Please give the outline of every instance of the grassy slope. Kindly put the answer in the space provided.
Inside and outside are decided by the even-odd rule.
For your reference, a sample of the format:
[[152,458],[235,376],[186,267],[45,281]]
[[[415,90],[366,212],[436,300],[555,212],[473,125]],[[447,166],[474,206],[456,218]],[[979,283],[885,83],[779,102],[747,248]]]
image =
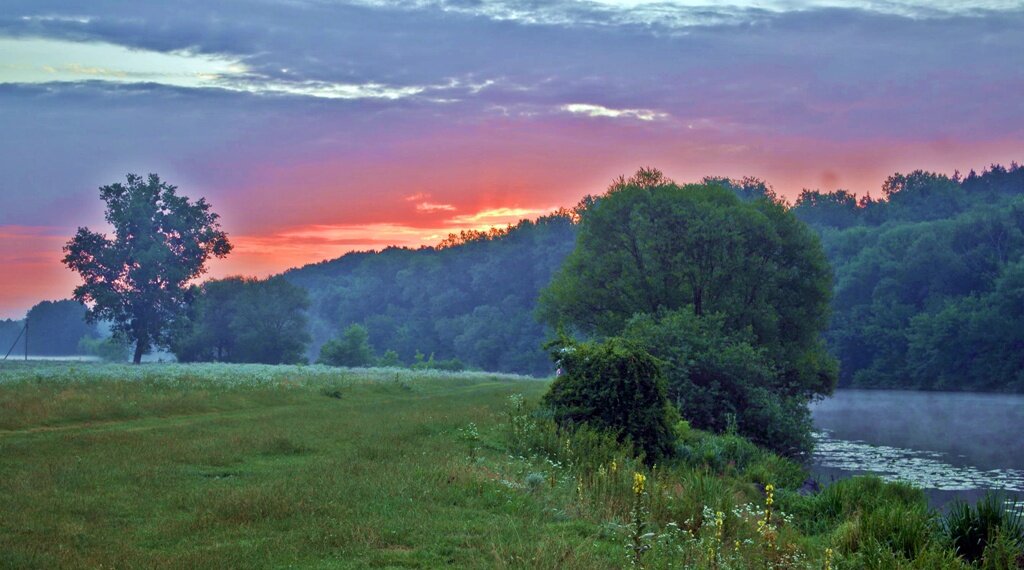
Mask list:
[[[538,394],[544,384],[512,378],[465,375],[432,377],[394,371],[357,379],[338,371],[308,379],[300,370],[260,386],[224,388],[197,375],[167,386],[157,380],[70,382],[58,378],[37,382],[0,382],[0,534],[0,567],[276,567],[294,565],[325,568],[344,567],[429,566],[492,567],[503,562],[566,559],[580,566],[608,566],[582,545],[592,528],[568,520],[554,521],[533,498],[483,476],[466,458],[456,430],[472,421],[482,426],[493,424],[509,393]],[[26,374],[26,370],[0,369],[0,378]]]

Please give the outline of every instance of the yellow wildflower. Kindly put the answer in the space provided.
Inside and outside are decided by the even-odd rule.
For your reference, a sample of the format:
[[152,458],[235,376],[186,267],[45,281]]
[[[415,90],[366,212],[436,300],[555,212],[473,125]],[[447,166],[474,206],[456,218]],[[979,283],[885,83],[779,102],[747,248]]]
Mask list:
[[633,481],[633,491],[637,496],[643,493],[645,489],[646,480],[646,476],[643,474],[635,471]]

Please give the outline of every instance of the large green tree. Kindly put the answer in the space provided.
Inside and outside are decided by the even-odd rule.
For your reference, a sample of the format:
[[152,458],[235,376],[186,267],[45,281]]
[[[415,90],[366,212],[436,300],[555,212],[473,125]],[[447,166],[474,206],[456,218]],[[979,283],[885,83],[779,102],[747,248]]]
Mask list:
[[135,345],[133,361],[139,363],[143,354],[152,348],[166,346],[171,323],[184,311],[189,281],[204,273],[209,257],[225,257],[232,249],[227,237],[220,228],[217,215],[203,198],[193,202],[177,194],[177,188],[164,182],[154,173],[146,177],[128,174],[126,182],[100,187],[100,197],[106,204],[105,220],[114,228],[112,237],[80,226],[74,238],[66,244],[63,262],[82,277],[84,283],[74,289],[74,298],[90,306],[86,318],[91,322],[101,319],[111,321],[113,330]]
[[653,170],[643,170],[631,179],[616,181],[607,194],[596,199],[582,212],[576,247],[540,298],[540,316],[552,325],[569,325],[586,334],[619,335],[632,316],[687,308],[698,316],[722,313],[727,331],[751,330],[755,344],[771,352],[792,390],[810,394],[830,392],[835,378],[835,365],[824,354],[820,335],[828,323],[832,276],[817,236],[780,203],[766,198],[744,202],[726,187],[714,183],[679,186]]
[[[686,417],[701,427],[722,429],[726,414],[737,414],[740,427],[749,426],[751,436],[770,444],[770,436],[758,428],[754,419],[780,415],[766,408],[773,398],[786,402],[786,407],[799,408],[816,395],[831,393],[836,381],[837,364],[825,351],[821,335],[828,323],[832,276],[817,236],[768,193],[740,199],[734,189],[717,181],[679,186],[655,170],[641,170],[633,178],[618,180],[605,195],[585,201],[575,248],[540,298],[539,315],[551,325],[571,327],[581,334],[602,337],[625,335],[640,343],[665,362],[670,391]],[[807,438],[797,434],[778,450],[793,453],[806,450]],[[713,391],[717,395],[704,406],[689,400]],[[634,319],[645,314],[651,321],[641,327]],[[806,421],[794,427],[806,432]],[[680,322],[692,323],[682,330],[677,326]],[[693,316],[681,321],[680,311]]]

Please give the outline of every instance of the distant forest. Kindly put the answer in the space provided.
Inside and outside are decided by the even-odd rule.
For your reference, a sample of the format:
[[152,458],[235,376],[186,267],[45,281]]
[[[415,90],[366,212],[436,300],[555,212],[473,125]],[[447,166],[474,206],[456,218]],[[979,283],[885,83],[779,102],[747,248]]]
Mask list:
[[[87,324],[84,320],[86,310],[83,304],[70,300],[44,301],[32,307],[27,315],[30,334],[29,350],[32,355],[63,356],[82,353],[89,340],[98,338],[102,335],[96,325]],[[0,359],[13,347],[16,349],[9,358],[22,357],[24,349],[24,337],[19,338],[25,324],[25,319],[15,320],[0,320]],[[85,343],[81,342],[83,338],[87,339]]]
[[379,351],[394,350],[402,362],[412,364],[417,353],[441,359],[455,358],[469,366],[479,369],[545,375],[552,373],[550,358],[540,348],[550,333],[533,315],[539,292],[547,284],[574,246],[575,228],[571,211],[561,211],[534,221],[522,221],[509,229],[489,232],[466,232],[448,237],[440,246],[417,249],[388,248],[378,253],[356,253],[287,272],[283,277],[310,292],[310,327],[313,340],[311,357],[319,353],[319,346],[352,324],[363,324],[369,332],[369,343]]
[[835,274],[833,314],[827,342],[841,364],[840,386],[1024,392],[1024,168],[1014,163],[1008,169],[996,164],[981,174],[949,177],[919,171],[890,177],[882,187],[883,199],[860,198],[841,191],[827,194],[805,191],[795,203],[795,213],[818,231]]
[[[840,360],[840,387],[861,387],[1024,392],[1024,169],[1016,163],[951,177],[920,171],[888,177],[878,197],[804,190],[790,208],[819,234],[835,276],[831,323],[826,339],[830,351]],[[379,252],[360,252],[289,271],[269,282],[239,279],[210,282],[195,290],[196,302],[171,348],[186,360],[260,361],[275,353],[274,361],[316,361],[324,344],[345,334],[365,335],[376,362],[394,365],[441,364],[538,375],[551,374],[552,364],[540,346],[554,334],[536,319],[537,297],[575,246],[577,213],[601,198],[589,195],[575,208],[488,232],[472,231],[450,236],[435,247],[385,249]],[[73,301],[39,303],[29,312],[33,354],[97,353],[95,340],[103,330],[82,322],[84,307]],[[781,200],[762,180],[709,178],[702,181],[723,185],[745,200]],[[6,353],[25,321],[0,321],[0,348]]]

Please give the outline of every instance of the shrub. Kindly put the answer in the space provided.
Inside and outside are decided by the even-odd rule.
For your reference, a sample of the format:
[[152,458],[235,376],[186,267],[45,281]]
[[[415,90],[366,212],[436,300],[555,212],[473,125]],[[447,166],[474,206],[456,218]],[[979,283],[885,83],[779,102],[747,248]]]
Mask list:
[[382,367],[400,367],[402,364],[398,353],[394,350],[388,349],[377,361],[377,366]]
[[637,450],[643,452],[647,462],[652,463],[672,455],[674,436],[673,431],[674,411],[667,399],[664,381],[657,361],[639,346],[620,338],[612,338],[600,343],[577,343],[564,339],[550,345],[553,357],[560,362],[564,373],[554,381],[543,401],[552,411],[555,422],[562,428],[573,428],[583,425],[615,433],[618,439],[631,441]]
[[440,370],[456,372],[462,371],[466,369],[465,364],[457,358],[453,358],[444,360],[436,360],[432,352],[427,360],[422,352],[417,352],[414,357],[414,362],[409,368],[416,370]]
[[112,336],[102,339],[96,339],[89,337],[82,337],[78,344],[78,350],[85,354],[97,356],[102,360],[106,362],[125,362],[129,360],[130,354],[130,349],[127,342],[121,336]]
[[728,332],[723,314],[696,316],[689,309],[650,314],[635,315],[627,324],[623,336],[642,345],[661,361],[669,396],[685,419],[696,428],[721,433],[734,427],[736,432],[758,444],[790,457],[804,455],[812,449],[811,424],[807,394],[792,390],[765,348],[757,346],[748,331]]
[[358,367],[367,367],[373,363],[373,351],[368,341],[369,336],[366,328],[356,323],[348,327],[340,338],[330,340],[321,347],[318,363],[335,366]]

